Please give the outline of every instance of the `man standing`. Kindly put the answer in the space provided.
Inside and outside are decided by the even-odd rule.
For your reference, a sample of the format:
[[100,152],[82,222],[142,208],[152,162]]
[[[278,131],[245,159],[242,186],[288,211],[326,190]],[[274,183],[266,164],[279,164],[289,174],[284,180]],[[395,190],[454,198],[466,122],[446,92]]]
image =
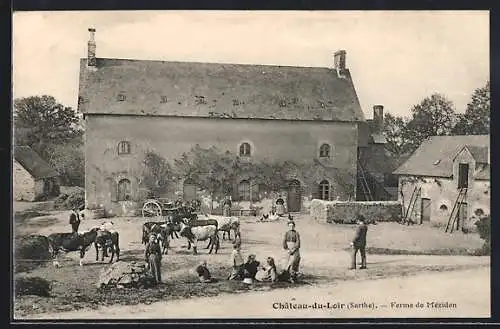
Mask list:
[[356,269],[356,256],[358,251],[360,252],[361,256],[362,263],[360,269],[366,269],[366,238],[367,232],[368,226],[367,228],[365,217],[359,214],[358,219],[358,226],[354,238],[351,243],[352,250],[351,265],[350,269]]
[[288,251],[288,260],[287,265],[285,270],[289,272],[290,276],[290,282],[293,283],[297,280],[297,275],[299,270],[300,260],[300,251],[299,253],[300,245],[300,237],[299,233],[295,229],[295,222],[289,220],[288,225],[290,229],[285,233],[283,243],[283,248]]
[[80,224],[80,220],[79,215],[76,209],[72,209],[69,220],[69,224],[71,225],[72,229],[72,233],[77,234],[78,234],[78,229]]
[[230,215],[231,217],[231,206],[232,206],[230,197],[226,197],[223,203],[223,216],[229,217]]

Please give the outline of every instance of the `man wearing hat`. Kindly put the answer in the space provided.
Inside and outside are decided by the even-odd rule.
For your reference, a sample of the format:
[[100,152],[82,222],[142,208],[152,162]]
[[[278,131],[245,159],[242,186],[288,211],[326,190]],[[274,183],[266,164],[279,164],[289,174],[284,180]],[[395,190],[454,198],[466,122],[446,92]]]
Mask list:
[[359,214],[358,219],[358,226],[354,237],[351,243],[352,253],[351,261],[351,265],[350,269],[356,269],[356,257],[358,250],[361,255],[361,259],[362,263],[360,269],[366,269],[366,238],[367,232],[368,226],[367,228],[365,217]]
[[299,253],[300,245],[300,237],[299,233],[295,229],[295,222],[291,220],[288,222],[289,230],[285,233],[283,243],[283,248],[288,251],[288,260],[287,265],[285,270],[289,272],[290,276],[290,280],[293,284],[296,281],[300,263],[300,251]]
[[80,218],[76,208],[73,208],[71,213],[70,215],[69,224],[71,225],[72,229],[72,233],[76,235],[78,234],[78,230],[81,220],[80,222]]

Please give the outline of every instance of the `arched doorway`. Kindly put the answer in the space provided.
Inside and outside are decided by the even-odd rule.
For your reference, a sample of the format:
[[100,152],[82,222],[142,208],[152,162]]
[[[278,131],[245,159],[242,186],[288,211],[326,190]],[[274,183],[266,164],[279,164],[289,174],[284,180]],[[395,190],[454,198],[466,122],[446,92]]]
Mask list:
[[183,200],[185,201],[189,201],[196,200],[197,196],[197,187],[194,181],[190,179],[186,179],[183,183]]
[[288,195],[287,202],[288,212],[299,212],[301,209],[302,198],[301,195],[301,185],[299,181],[297,180],[293,180],[289,182],[288,187]]

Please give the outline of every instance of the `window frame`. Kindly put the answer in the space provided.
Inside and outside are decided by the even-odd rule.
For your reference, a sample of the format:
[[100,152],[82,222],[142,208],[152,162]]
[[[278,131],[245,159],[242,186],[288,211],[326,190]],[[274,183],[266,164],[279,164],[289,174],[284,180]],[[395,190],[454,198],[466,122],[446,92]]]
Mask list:
[[131,143],[128,141],[120,141],[118,144],[118,155],[126,155],[131,153]]
[[319,149],[319,158],[330,158],[331,151],[331,147],[330,144],[326,143],[322,143]]
[[242,157],[251,157],[252,155],[252,147],[250,143],[248,142],[244,142],[240,144],[239,149],[239,156]]
[[[252,201],[251,198],[251,184],[250,180],[241,180],[238,185],[238,199],[241,201]],[[242,186],[246,186],[247,187],[246,189],[242,189]]]
[[325,179],[320,182],[318,186],[319,198],[322,200],[326,201],[330,201],[331,197],[331,188],[330,183],[329,181]]

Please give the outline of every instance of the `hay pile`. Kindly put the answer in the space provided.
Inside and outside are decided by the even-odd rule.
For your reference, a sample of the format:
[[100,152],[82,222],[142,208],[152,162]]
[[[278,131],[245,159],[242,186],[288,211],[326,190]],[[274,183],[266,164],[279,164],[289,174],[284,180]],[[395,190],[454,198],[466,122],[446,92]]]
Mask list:
[[14,265],[15,273],[29,271],[39,266],[45,265],[51,259],[51,255],[49,251],[49,246],[48,237],[41,235],[28,235],[24,236],[16,236],[14,242],[15,243],[14,250]]
[[37,277],[20,277],[15,279],[15,292],[16,296],[29,295],[33,295],[45,297],[49,297],[51,289],[51,283],[43,278]]

